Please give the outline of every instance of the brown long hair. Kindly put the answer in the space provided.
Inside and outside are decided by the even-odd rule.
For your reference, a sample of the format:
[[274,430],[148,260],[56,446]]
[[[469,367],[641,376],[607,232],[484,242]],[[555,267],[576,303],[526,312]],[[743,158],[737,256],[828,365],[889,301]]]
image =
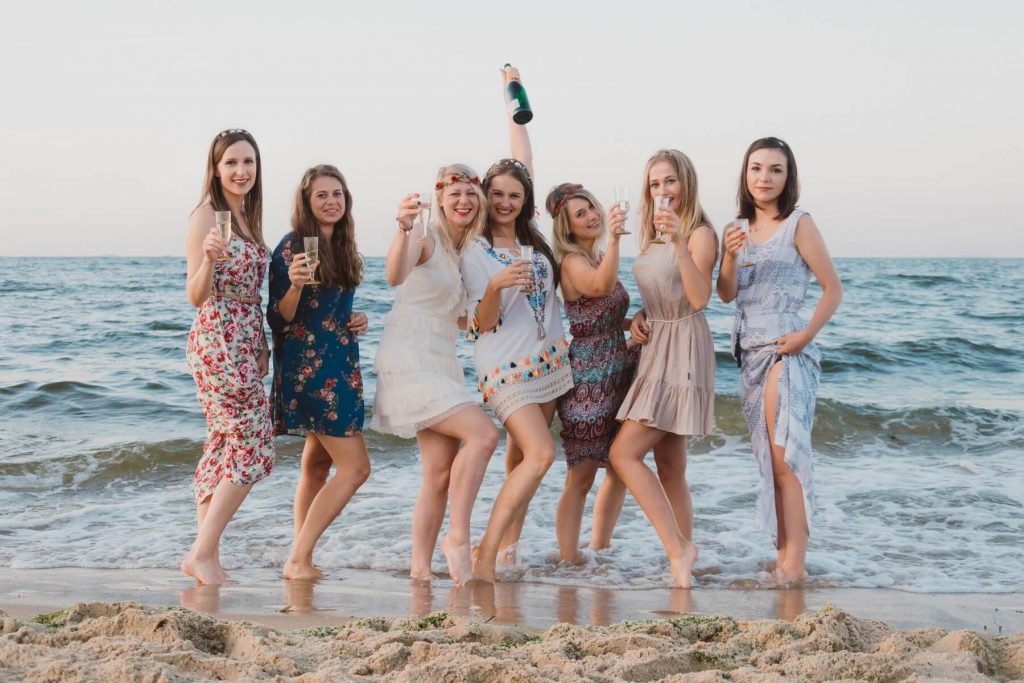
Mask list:
[[643,189],[641,193],[640,226],[641,248],[645,248],[651,239],[655,237],[656,231],[653,223],[654,209],[649,183],[651,168],[657,163],[663,161],[668,163],[674,168],[682,186],[678,214],[682,227],[682,239],[687,244],[694,231],[703,224],[714,231],[711,221],[699,201],[697,174],[691,160],[681,151],[673,149],[663,149],[658,151],[648,159],[644,170]]
[[[534,219],[536,208],[533,182],[524,164],[516,159],[501,159],[489,168],[483,183],[483,192],[489,203],[489,192],[492,181],[496,176],[507,175],[517,179],[524,188],[524,199],[522,208],[515,220],[515,235],[519,244],[533,246],[535,250],[544,254],[552,266],[554,287],[559,287],[560,268],[552,250],[536,226]],[[493,247],[492,229],[488,212],[488,218],[481,233]]]
[[345,290],[354,288],[361,282],[363,274],[363,258],[357,250],[354,233],[355,229],[352,213],[352,196],[344,176],[335,166],[323,164],[312,167],[305,172],[296,192],[291,221],[292,228],[297,238],[320,236],[320,226],[313,214],[310,204],[312,182],[319,177],[329,177],[337,179],[342,186],[345,200],[345,210],[340,220],[335,224],[330,245],[320,245],[318,275],[324,286],[338,286]]
[[787,178],[783,189],[778,199],[779,214],[773,217],[777,220],[787,218],[795,208],[799,200],[799,185],[796,161],[792,150],[787,143],[777,137],[767,137],[756,140],[750,145],[745,153],[741,170],[737,195],[738,217],[754,220],[756,216],[756,207],[752,196],[747,185],[746,176],[750,156],[753,152],[763,149],[776,149],[781,150],[787,161]]
[[[207,203],[211,205],[214,211],[227,211],[231,210],[224,193],[222,179],[217,176],[217,167],[227,149],[236,142],[245,141],[252,145],[256,159],[256,177],[253,187],[242,199],[242,213],[254,242],[266,247],[262,231],[262,164],[259,148],[254,138],[248,131],[240,129],[228,129],[218,134],[211,142],[207,157],[206,171],[200,200],[196,208]],[[236,233],[240,238],[245,239],[240,233]]]

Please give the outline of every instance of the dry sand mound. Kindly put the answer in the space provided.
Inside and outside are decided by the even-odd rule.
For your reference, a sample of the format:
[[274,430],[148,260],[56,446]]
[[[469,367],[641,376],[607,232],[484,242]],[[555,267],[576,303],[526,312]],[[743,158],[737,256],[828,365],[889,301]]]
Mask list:
[[137,681],[146,683],[217,680],[239,681],[268,680],[309,683],[333,681],[414,681],[484,683],[655,681],[859,681],[988,680],[1024,679],[1024,635],[994,636],[967,631],[946,632],[938,629],[895,630],[884,623],[859,619],[832,607],[799,617],[795,623],[695,616],[663,621],[626,622],[610,627],[555,626],[543,633],[529,633],[517,628],[452,619],[445,613],[406,619],[362,619],[343,626],[280,632],[248,622],[229,622],[179,608],[157,609],[128,603],[79,603],[64,611],[26,621],[3,617],[0,626],[0,680],[40,682],[77,681]]

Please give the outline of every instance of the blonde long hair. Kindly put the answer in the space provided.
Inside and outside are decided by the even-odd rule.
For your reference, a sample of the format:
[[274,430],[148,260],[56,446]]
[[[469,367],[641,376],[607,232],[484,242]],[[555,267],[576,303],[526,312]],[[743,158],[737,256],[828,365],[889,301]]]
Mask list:
[[444,181],[454,176],[464,176],[468,178],[479,178],[475,171],[467,165],[459,163],[442,166],[436,174],[435,188],[432,198],[433,205],[431,213],[432,223],[438,227],[434,232],[443,249],[454,262],[458,263],[460,253],[471,240],[482,233],[487,220],[488,211],[485,196],[479,183],[470,183],[471,188],[478,198],[479,206],[477,215],[470,226],[463,232],[458,240],[453,240],[447,219],[442,209],[441,198],[445,189]]
[[[579,254],[596,263],[600,261],[602,254],[600,247],[607,234],[607,221],[603,207],[593,194],[578,184],[562,183],[550,191],[545,202],[545,207],[553,219],[553,252],[560,265],[569,254]],[[599,212],[601,219],[601,234],[592,246],[590,254],[577,243],[570,229],[569,200],[578,198],[585,200]]]
[[[640,226],[641,251],[643,251],[656,234],[653,218],[654,211],[649,184],[649,176],[652,166],[662,161],[672,164],[682,186],[678,214],[683,229],[682,234],[683,242],[687,243],[695,230],[703,224],[714,231],[712,223],[699,202],[697,174],[691,161],[683,152],[673,149],[663,149],[658,151],[647,160],[643,178],[643,189],[641,193]],[[717,238],[716,240],[716,259],[717,257]]]

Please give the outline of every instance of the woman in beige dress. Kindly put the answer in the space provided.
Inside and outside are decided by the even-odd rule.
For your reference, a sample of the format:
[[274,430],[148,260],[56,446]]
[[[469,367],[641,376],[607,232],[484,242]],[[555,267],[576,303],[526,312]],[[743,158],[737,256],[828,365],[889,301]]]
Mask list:
[[[715,358],[711,334],[703,312],[711,295],[711,276],[717,253],[717,238],[698,198],[697,178],[691,161],[678,150],[660,150],[646,162],[641,208],[641,251],[632,269],[644,304],[632,322],[631,336],[643,346],[636,377],[616,417],[623,423],[609,453],[612,465],[651,521],[667,552],[674,585],[689,589],[698,552],[691,540],[693,519],[692,505],[686,478],[686,436],[708,434],[713,422]],[[644,463],[644,457],[653,448],[658,476]]]

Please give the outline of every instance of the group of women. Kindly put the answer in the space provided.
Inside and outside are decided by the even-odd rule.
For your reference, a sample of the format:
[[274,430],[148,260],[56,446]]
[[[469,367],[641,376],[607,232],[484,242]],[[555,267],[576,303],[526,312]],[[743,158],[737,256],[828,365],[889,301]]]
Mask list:
[[[560,560],[577,563],[584,504],[599,468],[607,469],[595,501],[590,548],[608,548],[627,488],[650,519],[667,553],[674,585],[689,588],[698,551],[692,540],[693,509],[686,477],[686,437],[710,433],[713,424],[715,356],[706,316],[720,241],[699,202],[697,176],[690,159],[677,150],[659,150],[645,164],[639,222],[641,249],[633,268],[643,307],[629,319],[629,296],[619,279],[619,244],[627,216],[618,204],[609,211],[580,183],[558,184],[543,202],[554,223],[551,246],[536,228],[532,154],[527,130],[509,117],[511,157],[494,163],[482,178],[464,163],[439,169],[432,196],[406,195],[398,206],[396,232],[386,258],[387,281],[397,290],[374,363],[378,383],[371,429],[418,440],[423,478],[413,516],[412,579],[432,579],[431,559],[448,509],[448,529],[440,544],[454,582],[495,581],[496,565],[513,560],[530,501],[557,455],[550,427],[557,411],[568,470],[555,521]],[[362,277],[362,260],[356,249],[351,193],[343,175],[332,165],[307,170],[295,195],[291,230],[271,254],[262,241],[260,156],[254,137],[244,130],[225,130],[211,144],[202,200],[191,216],[187,236],[189,300],[199,308],[186,350],[207,420],[208,435],[194,481],[199,531],[181,569],[204,584],[228,580],[218,558],[221,533],[255,482],[271,472],[274,433],[305,436],[294,509],[295,540],[284,570],[285,579],[312,579],[322,575],[311,560],[316,542],[371,473],[362,434],[364,409],[357,337],[367,329],[367,317],[353,310],[353,294]],[[756,520],[776,538],[776,577],[786,583],[803,578],[813,499],[811,433],[821,356],[813,340],[841,302],[841,285],[818,228],[798,207],[798,172],[790,146],[775,137],[753,142],[744,156],[738,192],[739,217],[749,221],[749,232],[732,225],[723,235],[717,290],[723,302],[737,301],[732,350],[741,368],[741,398],[761,476]],[[482,400],[506,430],[505,477],[481,539],[470,545],[472,509],[499,436],[494,423],[465,386],[455,347],[461,329],[472,342]],[[274,372],[271,401],[262,390],[269,358],[259,291],[269,263],[268,319],[273,333]],[[798,315],[813,273],[823,294],[807,324]],[[235,228],[228,242],[213,228],[214,211],[231,211]],[[308,263],[302,243],[305,237],[319,237],[319,263]],[[567,343],[557,293],[560,289],[573,342]],[[643,461],[653,449],[656,473]],[[518,79],[515,69],[505,69],[504,79]],[[433,220],[419,220],[428,204]]]

